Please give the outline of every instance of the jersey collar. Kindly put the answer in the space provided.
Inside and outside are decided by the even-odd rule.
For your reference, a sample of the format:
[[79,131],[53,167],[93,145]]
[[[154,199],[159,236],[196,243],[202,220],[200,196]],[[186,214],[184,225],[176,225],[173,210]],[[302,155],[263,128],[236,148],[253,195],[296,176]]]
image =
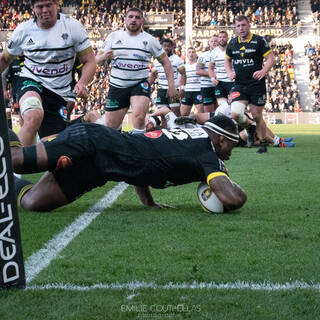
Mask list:
[[[254,33],[251,33],[249,38],[246,42],[248,43],[252,40],[253,34]],[[238,36],[238,43],[241,43],[242,42],[240,38],[240,36]]]

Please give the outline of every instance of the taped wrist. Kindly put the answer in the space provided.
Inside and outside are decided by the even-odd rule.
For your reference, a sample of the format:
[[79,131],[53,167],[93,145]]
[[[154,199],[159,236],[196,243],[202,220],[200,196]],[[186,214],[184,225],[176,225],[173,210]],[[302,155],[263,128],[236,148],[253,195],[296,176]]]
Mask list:
[[22,167],[22,173],[34,173],[38,171],[37,161],[37,157],[36,146],[34,145],[34,146],[23,147],[23,153],[24,159]]

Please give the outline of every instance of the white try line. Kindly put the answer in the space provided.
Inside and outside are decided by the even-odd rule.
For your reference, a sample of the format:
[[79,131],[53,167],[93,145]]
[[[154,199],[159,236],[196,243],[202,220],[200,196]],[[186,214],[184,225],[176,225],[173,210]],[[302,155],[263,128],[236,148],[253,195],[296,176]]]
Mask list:
[[90,208],[85,213],[80,216],[71,224],[44,245],[41,249],[30,256],[25,262],[26,282],[29,283],[44,269],[48,266],[51,262],[80,232],[90,225],[90,224],[96,217],[100,215],[103,210],[112,206],[112,205],[128,186],[125,182],[121,182],[111,190],[96,204]]
[[278,283],[264,282],[260,283],[239,281],[223,283],[207,282],[194,282],[189,284],[187,283],[170,283],[163,285],[158,285],[153,282],[145,282],[135,281],[132,282],[121,284],[120,283],[106,284],[101,283],[88,286],[83,285],[81,286],[68,283],[65,284],[61,283],[57,283],[38,285],[27,286],[25,290],[45,290],[56,289],[70,291],[85,291],[101,289],[110,290],[136,290],[143,289],[166,290],[191,289],[205,290],[215,289],[222,290],[241,290],[264,291],[286,291],[300,289],[304,289],[320,291],[320,283],[308,283],[303,281],[287,282],[282,284]]

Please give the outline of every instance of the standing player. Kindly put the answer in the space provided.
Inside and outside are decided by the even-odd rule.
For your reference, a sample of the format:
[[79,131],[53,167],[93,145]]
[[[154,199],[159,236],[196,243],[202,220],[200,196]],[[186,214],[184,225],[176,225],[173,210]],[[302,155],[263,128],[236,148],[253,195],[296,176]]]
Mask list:
[[219,106],[223,104],[227,104],[228,95],[232,88],[235,81],[229,79],[228,75],[225,68],[225,62],[226,50],[228,42],[228,35],[226,31],[220,31],[218,35],[218,41],[219,45],[212,51],[211,56],[211,60],[209,64],[209,68],[208,72],[212,82],[215,87],[215,93],[217,100]]
[[196,107],[198,112],[203,112],[202,98],[200,90],[200,83],[201,79],[199,75],[197,75],[196,71],[197,59],[197,55],[195,50],[193,47],[189,47],[187,51],[187,57],[188,61],[185,65],[186,74],[187,80],[185,88],[185,94],[181,101],[181,107],[180,112],[183,117],[190,114],[193,105],[197,106]]
[[[266,100],[266,94],[265,75],[273,66],[275,62],[275,57],[267,42],[261,37],[250,32],[250,25],[248,19],[244,16],[236,16],[235,22],[235,26],[238,37],[233,38],[228,44],[226,52],[225,67],[230,80],[235,80],[235,85],[232,91],[232,103],[231,108],[232,116],[242,127],[247,128],[249,123],[245,113],[246,106],[250,104],[250,111],[257,126],[256,128],[257,134],[261,143],[258,153],[263,153],[267,152],[266,125],[263,119],[263,110]],[[253,142],[253,136],[247,140],[250,148]],[[234,72],[232,68],[233,63]]]
[[[24,145],[31,145],[34,141],[37,131],[41,137],[61,131],[66,127],[65,120],[67,101],[75,98],[75,94],[79,97],[87,97],[87,85],[93,78],[96,68],[95,57],[87,33],[82,25],[76,20],[58,12],[59,4],[57,0],[31,0],[31,7],[35,14],[34,18],[20,24],[14,31],[3,52],[0,56],[0,73],[10,64],[14,57],[24,53],[25,61],[20,76],[18,96],[21,115],[24,123],[19,133],[19,138]],[[83,72],[73,91],[71,87],[73,66],[76,54],[83,65]]]
[[[155,60],[150,74],[149,81],[151,86],[155,81],[158,77],[158,87],[156,103],[158,108],[161,108],[167,106],[171,108],[176,115],[180,115],[180,102],[178,98],[174,101],[170,101],[170,99],[168,96],[168,82],[164,68],[161,63],[157,60]],[[179,86],[179,94],[181,98],[183,97],[185,88],[186,80],[186,73],[184,63],[182,59],[174,53],[174,44],[172,40],[168,39],[164,39],[162,42],[162,46],[168,57],[171,63],[173,71],[176,90]],[[178,78],[180,73],[180,80]]]
[[24,64],[24,59],[23,55],[22,55],[15,58],[11,63],[2,73],[2,78],[3,94],[5,102],[8,123],[8,127],[12,129],[11,112],[11,100],[15,110],[18,110],[17,105],[18,105],[17,96],[17,86],[22,67]]
[[157,58],[159,62],[163,65],[168,81],[168,95],[170,99],[176,98],[177,93],[175,87],[172,67],[169,59],[160,44],[154,37],[142,30],[143,22],[144,24],[143,12],[137,8],[132,8],[127,11],[125,19],[125,29],[119,30],[111,33],[105,41],[102,47],[103,52],[97,56],[97,64],[106,61],[111,61],[111,72],[109,82],[109,90],[105,109],[106,113],[106,125],[116,129],[121,126],[123,119],[131,104],[132,112],[133,132],[138,133],[144,132],[145,120],[146,114],[149,108],[150,98],[150,86],[148,81],[149,71],[149,67],[152,57]]
[[215,104],[216,100],[215,93],[215,89],[213,84],[209,76],[208,70],[209,66],[210,58],[212,50],[218,45],[218,38],[215,36],[209,40],[209,50],[201,54],[198,59],[196,67],[197,75],[201,75],[201,93],[203,101],[204,111],[207,112],[214,111],[216,107]]

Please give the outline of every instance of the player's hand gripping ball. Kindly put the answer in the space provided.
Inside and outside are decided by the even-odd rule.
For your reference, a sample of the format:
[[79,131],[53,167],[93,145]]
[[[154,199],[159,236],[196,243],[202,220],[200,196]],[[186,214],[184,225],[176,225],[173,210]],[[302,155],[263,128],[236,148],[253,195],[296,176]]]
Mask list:
[[222,203],[215,194],[205,182],[201,182],[198,186],[197,191],[198,198],[201,204],[202,208],[206,211],[210,213],[220,213],[224,212],[224,208]]

